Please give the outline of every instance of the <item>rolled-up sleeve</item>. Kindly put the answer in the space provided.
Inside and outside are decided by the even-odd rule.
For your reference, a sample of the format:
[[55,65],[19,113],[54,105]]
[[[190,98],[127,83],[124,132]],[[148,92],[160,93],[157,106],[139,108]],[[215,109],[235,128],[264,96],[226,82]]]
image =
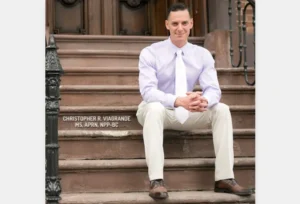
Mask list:
[[215,62],[211,54],[208,50],[204,49],[204,53],[202,57],[203,67],[202,71],[199,77],[199,83],[203,93],[203,97],[205,97],[208,101],[208,108],[212,107],[213,106],[219,102],[221,98],[221,89],[220,89],[218,80],[217,76],[217,72],[215,68]]
[[162,91],[158,90],[157,85],[158,85],[158,81],[156,73],[157,71],[155,60],[155,56],[153,52],[150,47],[145,47],[141,52],[139,58],[139,86],[140,92],[144,101],[148,103],[151,102],[159,102],[166,107],[170,108],[174,108],[174,104],[176,99],[176,96],[172,94],[166,93]]

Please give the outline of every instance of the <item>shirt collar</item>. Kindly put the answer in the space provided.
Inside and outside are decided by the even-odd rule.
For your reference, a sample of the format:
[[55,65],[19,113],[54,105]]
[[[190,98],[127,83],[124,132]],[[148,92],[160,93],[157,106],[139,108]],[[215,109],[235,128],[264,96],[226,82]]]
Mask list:
[[170,36],[167,40],[167,41],[169,45],[170,51],[174,54],[180,49],[182,50],[183,54],[183,55],[187,54],[189,49],[189,44],[191,43],[187,42],[183,47],[179,48],[175,45],[173,44],[170,38]]

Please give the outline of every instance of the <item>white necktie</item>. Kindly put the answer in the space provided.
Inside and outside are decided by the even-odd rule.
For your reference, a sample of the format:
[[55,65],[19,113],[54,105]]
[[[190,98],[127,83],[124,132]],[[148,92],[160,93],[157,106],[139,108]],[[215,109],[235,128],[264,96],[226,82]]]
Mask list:
[[[187,88],[186,69],[186,68],[182,59],[182,50],[178,50],[176,53],[176,59],[175,78],[175,86],[176,96],[186,96]],[[175,108],[175,115],[176,117],[182,125],[188,118],[189,116],[189,111],[182,107],[179,107]]]

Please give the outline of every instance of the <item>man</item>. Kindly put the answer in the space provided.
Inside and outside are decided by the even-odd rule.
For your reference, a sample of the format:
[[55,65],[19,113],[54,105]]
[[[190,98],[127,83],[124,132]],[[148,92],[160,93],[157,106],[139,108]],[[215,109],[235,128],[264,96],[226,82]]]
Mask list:
[[[228,106],[219,102],[221,95],[216,70],[214,66],[214,60],[208,50],[199,46],[188,43],[187,39],[193,26],[193,20],[188,9],[184,4],[176,3],[170,7],[165,25],[170,33],[170,37],[166,40],[152,44],[141,51],[139,61],[139,87],[143,100],[138,107],[137,116],[139,122],[143,127],[143,135],[148,173],[150,181],[150,188],[149,195],[154,198],[159,199],[164,199],[168,197],[167,191],[164,185],[163,176],[164,159],[163,140],[163,129],[188,130],[212,127],[214,148],[216,156],[215,168],[215,191],[231,193],[239,195],[251,195],[251,190],[239,186],[234,179],[233,166],[234,157],[233,152],[233,131],[230,111]],[[197,81],[199,82],[203,92],[192,92]]]

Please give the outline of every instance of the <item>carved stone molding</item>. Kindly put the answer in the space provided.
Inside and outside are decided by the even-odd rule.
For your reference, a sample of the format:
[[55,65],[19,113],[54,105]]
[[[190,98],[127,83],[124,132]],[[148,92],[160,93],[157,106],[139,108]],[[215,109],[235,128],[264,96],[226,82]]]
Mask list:
[[143,29],[142,33],[146,36],[151,36],[152,35],[151,31],[147,30],[144,31]]
[[125,4],[126,6],[132,9],[135,9],[140,7],[148,3],[149,0],[121,0],[120,2],[126,3]]
[[119,35],[127,35],[127,30],[125,29],[123,29],[119,31]]
[[127,0],[127,4],[132,7],[136,7],[140,5],[141,1],[142,0]]
[[60,1],[62,5],[69,7],[75,6],[75,5],[81,1],[83,0],[58,0]]

